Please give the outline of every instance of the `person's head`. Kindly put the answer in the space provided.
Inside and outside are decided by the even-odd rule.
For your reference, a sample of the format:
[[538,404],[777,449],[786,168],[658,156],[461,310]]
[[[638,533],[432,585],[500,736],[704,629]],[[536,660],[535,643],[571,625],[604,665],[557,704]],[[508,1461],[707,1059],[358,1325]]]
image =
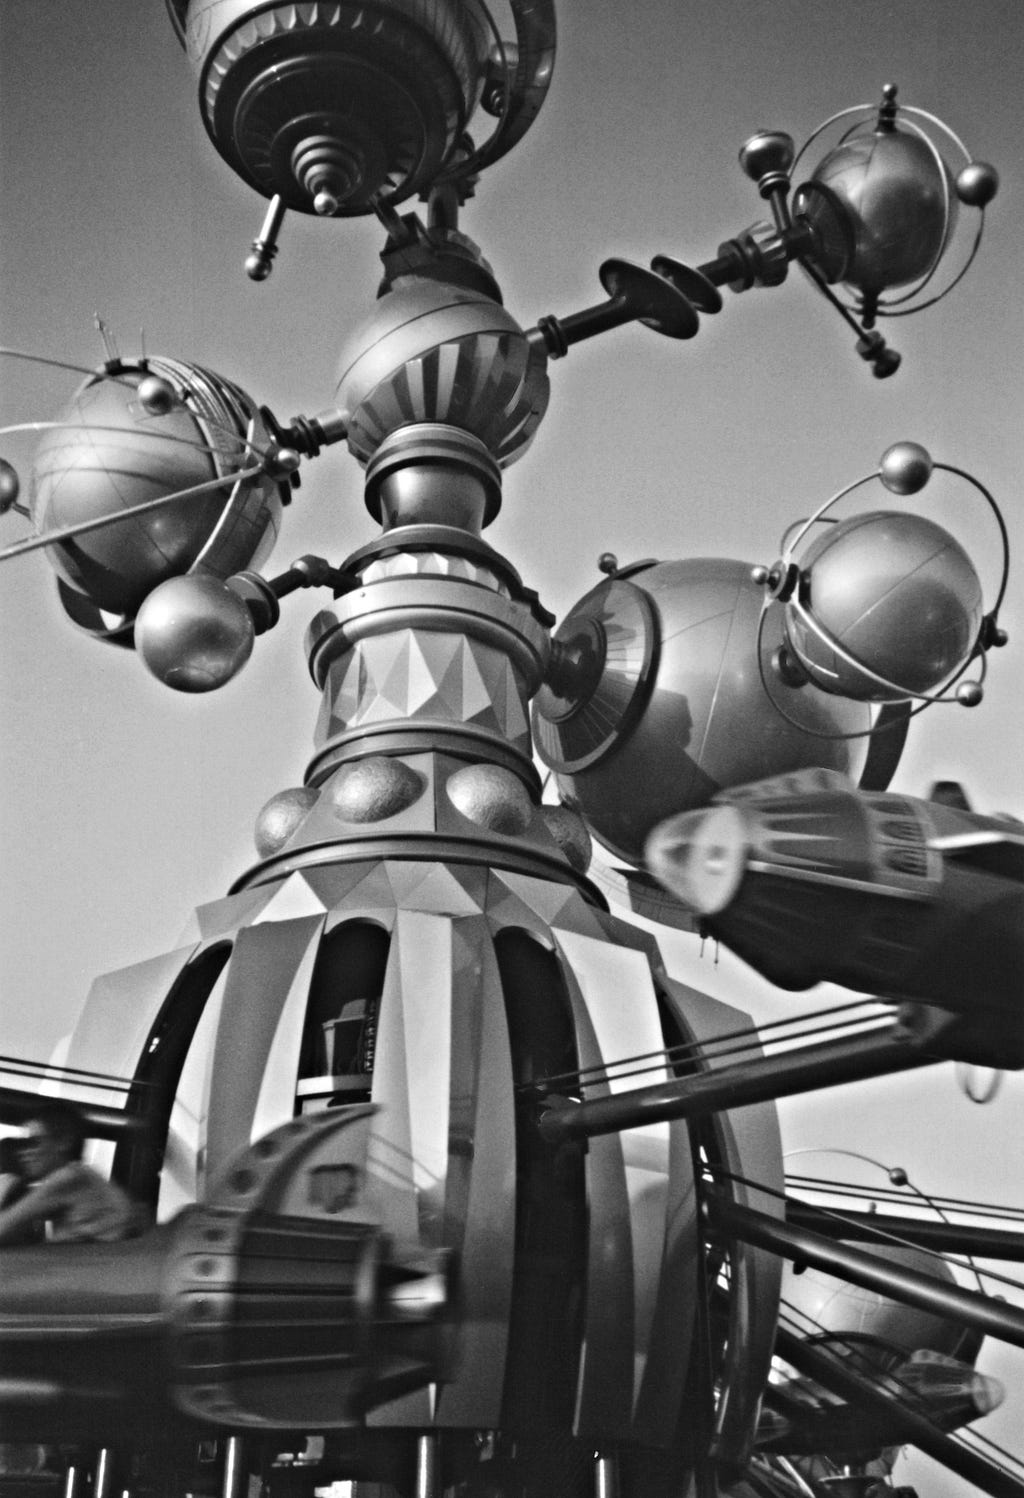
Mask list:
[[0,1175],[23,1176],[23,1164],[21,1155],[22,1141],[18,1136],[6,1136],[0,1139]]
[[86,1132],[83,1115],[75,1105],[61,1099],[41,1105],[26,1121],[20,1152],[25,1174],[34,1180],[42,1179],[63,1165],[79,1159],[82,1154]]

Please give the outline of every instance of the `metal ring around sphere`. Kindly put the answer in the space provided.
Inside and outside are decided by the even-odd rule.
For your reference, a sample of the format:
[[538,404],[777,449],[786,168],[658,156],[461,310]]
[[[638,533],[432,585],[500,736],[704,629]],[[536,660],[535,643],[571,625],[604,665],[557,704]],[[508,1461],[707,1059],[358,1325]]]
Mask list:
[[[974,661],[979,660],[982,683],[987,675],[987,652],[983,642],[984,632],[996,622],[1008,582],[1010,553],[1008,532],[999,507],[990,491],[972,475],[954,465],[933,461],[933,471],[945,471],[963,479],[978,491],[989,505],[999,530],[1003,558],[999,585],[994,606],[983,613],[978,635],[965,660],[939,690],[931,693],[916,693],[879,675],[844,648],[805,608],[796,593],[788,602],[808,629],[843,661],[886,690],[898,694],[898,701],[919,703],[906,717],[913,717],[930,705],[955,701],[949,695]],[[877,470],[848,484],[834,494],[805,521],[796,523],[801,526],[792,541],[786,544],[784,532],[779,568],[799,567],[793,555],[812,525],[824,521],[828,510],[852,493],[874,480],[882,481]],[[789,715],[772,692],[764,668],[761,649],[765,616],[775,599],[766,597],[759,620],[757,634],[757,659],[762,686],[773,706],[783,719],[795,727],[805,727]],[[894,723],[856,733],[836,734],[805,728],[814,736],[829,739],[855,739],[890,730],[899,724]]]
[[[944,161],[927,132],[910,119],[904,121],[928,145],[940,163],[946,207],[947,226],[943,238],[943,246],[932,265],[914,289],[888,302],[879,301],[876,316],[902,317],[931,307],[944,298],[958,285],[974,262],[983,237],[985,208],[979,208],[979,220],[974,239],[964,264],[941,291],[912,307],[902,305],[920,294],[931,278],[952,238],[948,224],[950,205],[949,192]],[[841,144],[854,137],[860,127],[869,123],[878,113],[878,104],[863,104],[838,111],[821,123],[807,138],[796,155],[791,171],[794,181],[800,162],[813,144],[829,129],[843,119],[856,117],[839,139]],[[943,134],[963,156],[965,164],[971,165],[972,159],[963,141],[953,129],[932,113],[914,106],[896,104],[897,117],[913,115],[928,122]],[[846,311],[859,315],[860,308],[856,301],[844,302],[837,298]]]
[[665,336],[680,339],[692,338],[699,330],[699,317],[689,298],[672,283],[651,270],[617,258],[604,261],[598,272],[602,286],[612,298],[621,297],[638,309],[633,315],[642,324]]
[[[932,471],[944,471],[964,480],[979,492],[990,508],[999,531],[1003,560],[995,602],[988,615],[994,623],[1004,598],[1008,581],[1010,557],[1009,535],[1001,511],[990,490],[972,475],[957,466],[933,460]],[[812,525],[823,521],[828,511],[843,499],[861,487],[875,480],[881,481],[878,469],[845,486],[830,497],[806,521],[794,523],[801,527],[790,543],[786,544],[785,537],[793,527],[788,527],[780,547],[780,566],[787,567],[794,562],[795,551]]]
[[[940,692],[924,698],[878,676],[856,658],[849,655],[829,636],[825,642],[848,663],[883,685],[903,694],[900,699],[879,705],[883,708],[916,699],[919,705],[886,723],[877,722],[868,729],[844,733],[835,733],[812,728],[802,723],[787,712],[773,693],[765,671],[762,650],[764,622],[772,600],[766,599],[758,622],[755,649],[761,685],[771,705],[783,720],[813,737],[831,741],[851,741],[897,730],[932,705],[952,705],[956,699],[946,696],[962,677],[974,660],[980,658],[982,681],[987,674],[986,656],[977,643],[955,674],[945,683]],[[826,639],[815,621],[801,611],[801,617],[821,639]]]

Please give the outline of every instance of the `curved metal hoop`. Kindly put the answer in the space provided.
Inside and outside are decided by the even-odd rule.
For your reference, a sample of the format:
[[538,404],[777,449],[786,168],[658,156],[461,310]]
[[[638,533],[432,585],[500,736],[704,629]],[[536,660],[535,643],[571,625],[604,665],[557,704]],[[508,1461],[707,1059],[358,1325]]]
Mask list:
[[526,134],[542,105],[551,81],[556,29],[553,0],[535,0],[527,5],[521,0],[510,0],[516,29],[519,58],[514,70],[499,30],[486,0],[477,0],[493,37],[505,83],[501,112],[494,130],[484,143],[465,158],[439,174],[436,184],[455,183],[466,176],[480,171],[505,155]]
[[[964,263],[941,290],[912,306],[907,304],[921,295],[933,278],[943,257],[953,238],[951,219],[952,204],[945,162],[928,132],[908,116],[912,115],[925,121],[943,134],[962,155],[965,163],[969,165],[972,159],[961,137],[936,115],[914,106],[896,104],[896,113],[904,118],[904,124],[926,143],[939,167],[944,199],[944,227],[941,245],[931,264],[910,290],[887,301],[880,299],[874,310],[875,317],[904,317],[935,305],[949,294],[964,277],[976,258],[984,232],[985,208],[980,207],[978,227]],[[841,133],[840,144],[852,139],[878,112],[878,105],[858,105],[836,112],[815,129],[801,147],[794,161],[791,174],[795,181],[798,165],[814,142],[841,120],[849,119],[853,122]],[[846,311],[859,317],[862,309],[858,299],[843,300],[836,298]]]
[[[939,689],[930,693],[914,692],[874,671],[834,639],[805,607],[797,594],[788,600],[810,632],[844,662],[890,694],[889,705],[916,701],[918,706],[886,723],[877,723],[868,730],[848,733],[835,733],[809,727],[789,713],[772,690],[763,662],[764,625],[768,610],[776,600],[766,596],[759,617],[755,648],[761,684],[771,704],[784,720],[801,731],[826,740],[853,740],[893,731],[932,705],[950,705],[957,700],[949,695],[976,659],[980,664],[980,683],[985,681],[988,669],[985,634],[994,628],[1008,583],[1010,554],[1008,531],[1000,509],[989,489],[973,476],[955,465],[933,461],[932,469],[950,473],[966,481],[982,495],[991,510],[999,531],[1002,553],[1001,573],[994,606],[983,615],[977,637],[964,661]],[[807,520],[795,523],[800,527],[788,545],[784,533],[778,567],[784,572],[794,565],[795,552],[812,526],[832,520],[826,513],[843,499],[865,485],[881,478],[877,470],[848,484],[831,496]]]

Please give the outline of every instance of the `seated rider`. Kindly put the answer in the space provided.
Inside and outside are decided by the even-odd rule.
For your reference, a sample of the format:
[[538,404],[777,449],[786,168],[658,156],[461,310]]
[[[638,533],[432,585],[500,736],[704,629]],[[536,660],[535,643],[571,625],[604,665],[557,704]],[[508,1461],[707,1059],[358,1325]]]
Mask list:
[[0,1207],[0,1246],[24,1243],[27,1227],[45,1223],[47,1242],[115,1241],[138,1234],[145,1225],[141,1208],[118,1185],[107,1180],[81,1160],[87,1130],[82,1112],[67,1100],[44,1100],[26,1122],[20,1152],[23,1168],[31,1186],[19,1199]]
[[[21,1139],[14,1136],[0,1137],[0,1208],[6,1208],[25,1197],[30,1188],[21,1157]],[[15,1236],[7,1240],[10,1245],[30,1244],[42,1241],[44,1236],[44,1224],[40,1222],[27,1222]]]

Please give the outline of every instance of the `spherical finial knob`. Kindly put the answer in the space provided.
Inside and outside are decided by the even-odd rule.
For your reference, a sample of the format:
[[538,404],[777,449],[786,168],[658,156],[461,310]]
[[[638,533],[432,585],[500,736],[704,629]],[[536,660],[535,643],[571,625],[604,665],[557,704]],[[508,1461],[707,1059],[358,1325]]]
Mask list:
[[297,472],[301,465],[301,456],[299,452],[292,448],[285,446],[272,448],[265,458],[267,472],[274,478],[286,478]]
[[912,442],[901,442],[893,445],[883,454],[879,467],[879,477],[889,491],[902,496],[908,496],[918,492],[927,484],[933,470],[933,461],[927,450],[919,444]]
[[996,195],[999,185],[998,171],[989,163],[978,161],[972,161],[960,171],[956,179],[956,192],[960,201],[966,205],[979,208],[986,206]]
[[268,278],[272,269],[272,256],[265,251],[253,249],[245,259],[245,268],[247,276],[251,279],[258,282]]
[[792,137],[781,131],[762,130],[757,132],[746,141],[739,152],[739,162],[744,173],[754,182],[760,182],[765,176],[788,175],[795,157],[795,145]]
[[763,564],[758,564],[751,568],[750,578],[759,586],[767,586],[771,574],[771,569]]
[[599,571],[608,576],[613,576],[616,572],[618,568],[618,559],[616,555],[610,552],[603,552],[599,557],[597,563]]
[[321,188],[315,194],[313,201],[314,210],[317,215],[323,217],[330,217],[336,214],[340,206],[340,201],[338,197],[326,188]]
[[901,1167],[894,1167],[887,1173],[891,1184],[898,1187],[907,1186],[909,1178],[905,1169]]
[[233,678],[247,661],[252,650],[255,632],[251,615],[242,598],[223,582],[210,576],[192,575],[168,579],[149,594],[138,611],[135,624],[135,646],[150,671],[160,680],[176,690],[193,693],[215,690]]
[[0,458],[0,514],[6,514],[16,504],[20,491],[20,480],[16,468],[6,460]]
[[964,707],[975,707],[981,703],[984,693],[981,683],[973,681],[963,681],[956,688],[956,699]]
[[143,378],[138,387],[138,400],[144,411],[151,416],[163,416],[169,414],[178,403],[178,397],[171,383],[161,376],[151,374]]

